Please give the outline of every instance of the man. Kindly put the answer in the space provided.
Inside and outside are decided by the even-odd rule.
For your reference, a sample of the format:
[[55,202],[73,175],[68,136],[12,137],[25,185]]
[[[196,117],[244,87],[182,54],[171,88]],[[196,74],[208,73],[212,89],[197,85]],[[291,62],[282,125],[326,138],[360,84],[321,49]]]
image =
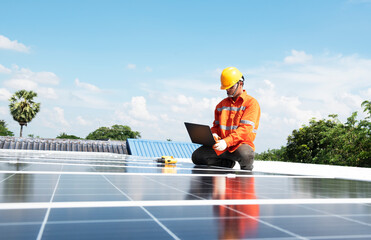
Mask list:
[[229,67],[224,69],[221,75],[221,89],[226,90],[228,97],[224,99],[216,106],[215,113],[215,118],[211,130],[217,143],[212,147],[202,146],[194,151],[192,155],[192,160],[195,165],[204,165],[226,167],[233,168],[236,161],[239,162],[241,169],[246,170],[252,170],[253,166],[255,146],[254,142],[259,124],[260,114],[260,108],[257,100],[247,94],[243,88],[244,82],[244,78],[241,72],[236,67]]

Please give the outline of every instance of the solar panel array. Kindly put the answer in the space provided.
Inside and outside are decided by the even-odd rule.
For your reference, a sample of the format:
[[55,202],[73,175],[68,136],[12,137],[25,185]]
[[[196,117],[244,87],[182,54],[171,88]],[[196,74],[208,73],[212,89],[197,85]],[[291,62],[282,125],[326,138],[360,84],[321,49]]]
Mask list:
[[154,158],[104,153],[84,153],[64,152],[0,150],[0,239],[206,239],[371,239],[371,182],[338,179],[315,176],[284,175],[197,166],[187,162],[179,162],[175,165],[166,165],[156,162]]

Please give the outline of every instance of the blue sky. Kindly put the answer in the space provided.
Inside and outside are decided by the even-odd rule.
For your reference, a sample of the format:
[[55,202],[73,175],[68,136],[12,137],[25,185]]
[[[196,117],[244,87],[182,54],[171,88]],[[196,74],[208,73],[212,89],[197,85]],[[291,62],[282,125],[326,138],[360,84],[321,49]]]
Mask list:
[[189,121],[212,125],[214,106],[227,94],[219,89],[219,77],[222,69],[229,66],[237,66],[247,78],[245,89],[260,102],[262,110],[261,124],[256,141],[256,148],[258,152],[284,145],[289,134],[313,117],[319,119],[336,112],[343,121],[354,111],[361,111],[361,101],[371,99],[371,1],[366,0],[322,1],[272,1],[22,1],[2,1],[0,9],[0,119],[5,119],[11,131],[18,134],[20,125],[12,120],[8,108],[8,98],[16,91],[23,88],[36,91],[41,105],[41,112],[24,130],[24,135],[32,134],[42,137],[55,137],[62,132],[84,137],[99,127],[117,124],[128,125],[142,134],[142,138],[163,140],[190,141],[182,122]]

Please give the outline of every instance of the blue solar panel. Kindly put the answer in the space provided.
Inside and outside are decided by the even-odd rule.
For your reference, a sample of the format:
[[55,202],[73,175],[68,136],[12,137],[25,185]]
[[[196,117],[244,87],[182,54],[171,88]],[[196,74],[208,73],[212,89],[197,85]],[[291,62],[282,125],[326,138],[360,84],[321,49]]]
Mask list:
[[[180,159],[175,165],[162,164],[150,158],[106,153],[6,150],[0,150],[0,239],[12,240],[27,239],[43,240],[56,239],[77,239],[81,240],[108,239],[262,239],[290,240],[299,239],[327,240],[334,239],[371,239],[371,181],[348,180],[322,176],[278,175],[265,172],[195,166],[187,159]],[[301,164],[302,169],[309,165]]]
[[194,150],[202,145],[197,144],[180,142],[166,141],[145,140],[141,139],[127,139],[127,146],[129,154],[137,156],[152,157],[160,157],[165,155],[169,155],[178,158],[190,158]]

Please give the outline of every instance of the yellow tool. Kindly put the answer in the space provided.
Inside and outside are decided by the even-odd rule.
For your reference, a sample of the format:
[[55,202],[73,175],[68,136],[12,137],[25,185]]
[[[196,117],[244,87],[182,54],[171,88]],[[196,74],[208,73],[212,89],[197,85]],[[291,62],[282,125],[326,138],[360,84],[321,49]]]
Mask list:
[[162,157],[157,159],[157,162],[161,163],[170,164],[176,164],[177,162],[176,158],[175,160],[173,156],[162,156]]

